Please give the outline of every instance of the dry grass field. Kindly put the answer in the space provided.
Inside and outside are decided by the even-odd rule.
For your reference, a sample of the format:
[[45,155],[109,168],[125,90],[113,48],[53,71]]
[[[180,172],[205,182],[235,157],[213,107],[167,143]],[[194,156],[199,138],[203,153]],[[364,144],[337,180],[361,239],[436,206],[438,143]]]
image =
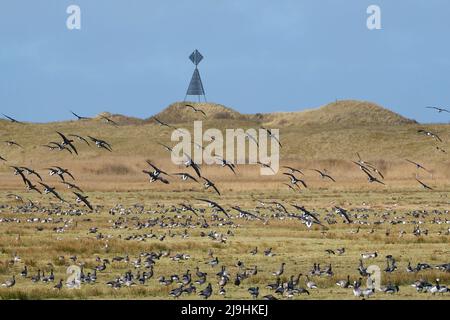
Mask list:
[[[375,265],[380,266],[382,286],[397,284],[400,290],[392,295],[377,290],[368,299],[449,299],[449,293],[418,292],[410,285],[421,278],[433,284],[450,285],[450,273],[434,267],[450,263],[450,124],[419,124],[371,103],[354,101],[339,101],[317,109],[304,112],[244,115],[220,105],[194,104],[207,113],[206,117],[185,108],[183,103],[175,103],[157,115],[159,119],[180,128],[192,129],[194,120],[203,120],[203,128],[278,128],[281,136],[280,164],[302,169],[308,188],[293,192],[284,183],[289,183],[285,168],[273,176],[260,176],[258,165],[237,165],[235,176],[227,167],[201,165],[202,175],[213,181],[221,192],[220,196],[198,183],[181,181],[179,177],[168,177],[170,184],[150,183],[142,170],[149,169],[147,159],[169,173],[193,170],[170,163],[170,154],[157,143],[173,145],[170,139],[171,129],[158,126],[153,119],[135,119],[119,115],[105,114],[118,123],[116,128],[97,117],[91,120],[40,124],[0,121],[0,140],[18,142],[23,148],[0,143],[0,155],[8,161],[0,161],[0,284],[16,276],[14,287],[0,287],[0,299],[174,299],[168,293],[181,286],[175,281],[165,286],[158,278],[184,275],[189,269],[197,293],[180,295],[179,299],[200,299],[199,293],[210,282],[214,291],[210,299],[251,299],[248,288],[259,287],[259,298],[271,294],[280,299],[358,299],[351,288],[340,288],[335,283],[350,277],[351,283],[361,277],[358,268],[362,253],[377,252],[376,258],[363,259],[364,266]],[[112,152],[89,146],[80,140],[75,142],[79,156],[42,147],[50,141],[61,141],[56,131],[104,139],[112,145]],[[10,166],[30,167],[39,172],[46,184],[54,187],[68,203],[61,203],[51,196],[25,190],[21,179]],[[287,264],[280,280],[286,282],[302,273],[297,287],[306,288],[306,275],[317,284],[318,289],[308,289],[309,295],[286,291],[280,295],[265,287],[277,279],[273,274],[283,262]],[[87,196],[94,210],[75,203],[75,196],[54,176],[50,177],[46,168],[53,166],[68,168],[75,178],[74,182]],[[82,267],[85,275],[101,264],[107,258],[106,270],[98,271],[95,283],[82,282],[80,290],[66,288],[67,268],[72,265]],[[367,176],[351,161],[358,161],[357,152],[382,172],[384,185],[367,182]],[[301,212],[291,205],[299,205],[316,214],[325,227],[315,224],[309,229],[298,217]],[[153,276],[141,284],[136,276],[148,271],[144,262],[151,252],[161,256],[154,259]],[[106,283],[123,276],[128,270],[135,276],[132,281],[113,288]],[[198,198],[216,201],[232,216],[228,220],[223,213],[214,211]],[[230,278],[221,296],[218,272],[225,266]],[[38,270],[44,271],[46,277],[53,269],[55,278],[54,282],[32,281]],[[333,275],[308,275],[314,264],[319,264],[323,272],[331,263]],[[353,223],[347,223],[333,210],[336,206],[347,209]],[[256,265],[258,274],[248,276],[238,285],[233,284],[237,274],[252,272]],[[413,268],[419,263],[429,263],[430,269],[407,272],[408,261]],[[397,270],[385,272],[388,254],[395,258]],[[323,180],[312,169],[326,170],[336,181]],[[206,283],[196,284],[196,267],[207,274]],[[256,215],[260,220],[239,214],[232,206],[237,206]],[[438,134],[442,141],[417,133],[421,128]],[[404,159],[421,163],[429,172],[418,169]],[[195,212],[181,210],[181,204],[191,204]],[[220,263],[211,267],[209,250]],[[187,254],[189,259],[176,261],[176,254]],[[62,278],[64,285],[61,291],[53,288]],[[423,189],[416,178],[430,186],[432,190]],[[25,266],[29,269],[27,277],[19,275]],[[267,257],[263,251],[270,248],[275,255]],[[113,261],[114,257],[127,257],[129,261]],[[275,201],[284,205],[287,212],[277,207]],[[337,248],[346,248],[342,255],[336,253]],[[19,195],[24,201],[19,201],[10,194]],[[366,277],[362,277],[362,287],[366,287]],[[256,246],[259,251],[254,255],[250,253]],[[29,176],[35,184],[39,179]]]

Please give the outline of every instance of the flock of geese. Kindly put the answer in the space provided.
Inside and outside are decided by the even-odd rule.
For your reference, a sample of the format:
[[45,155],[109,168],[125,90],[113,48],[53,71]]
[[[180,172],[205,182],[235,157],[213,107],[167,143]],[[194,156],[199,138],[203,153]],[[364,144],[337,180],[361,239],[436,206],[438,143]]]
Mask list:
[[[351,233],[362,232],[360,226],[374,226],[387,225],[386,236],[391,236],[389,225],[412,225],[413,229],[410,234],[414,236],[429,236],[429,231],[425,227],[427,223],[444,226],[437,234],[444,236],[450,236],[449,210],[417,210],[398,215],[389,211],[383,212],[360,209],[347,210],[337,206],[322,212],[292,203],[254,199],[257,203],[253,209],[243,209],[237,204],[227,208],[215,201],[204,198],[194,198],[199,203],[205,203],[211,208],[210,221],[205,218],[206,209],[185,202],[169,206],[159,203],[156,208],[146,209],[143,204],[128,208],[119,204],[110,210],[112,230],[140,230],[141,234],[118,235],[125,241],[163,241],[167,238],[179,237],[185,239],[193,235],[188,230],[201,229],[200,236],[215,242],[226,243],[234,234],[233,229],[240,227],[235,221],[242,219],[267,223],[272,219],[299,221],[308,228],[318,227],[325,234],[332,225],[340,222],[357,226]],[[96,283],[111,266],[118,265],[129,270],[103,283],[115,289],[134,286],[144,286],[152,281],[164,287],[174,286],[168,293],[174,298],[194,294],[207,299],[216,294],[226,296],[230,286],[242,287],[261,271],[265,266],[249,266],[241,260],[230,266],[221,263],[221,259],[210,250],[204,264],[208,266],[208,272],[202,271],[203,265],[195,265],[195,273],[188,269],[179,274],[164,274],[164,267],[156,272],[161,260],[166,259],[174,263],[186,262],[192,258],[189,254],[161,250],[141,253],[132,259],[129,255],[109,257],[94,257],[97,265],[90,269],[75,255],[68,258],[71,263],[79,265],[81,269],[78,277],[66,282],[55,277],[53,264],[49,264],[49,270],[34,270],[34,274],[16,253],[8,263],[12,266],[24,264],[19,277],[33,283],[53,284],[55,290]],[[38,212],[49,216],[25,219],[0,217],[0,224],[19,223],[39,224],[37,230],[42,231],[45,224],[63,224],[53,228],[54,232],[61,233],[77,225],[72,217],[100,211],[104,207],[91,205],[89,198],[77,184],[75,176],[69,169],[56,165],[46,168],[49,177],[55,177],[61,185],[71,191],[75,204],[83,204],[85,208],[77,207],[50,182],[44,181],[43,176],[38,170],[26,166],[10,165],[13,174],[19,177],[26,191],[50,196],[59,202],[48,207],[30,201],[25,201],[22,196],[10,193],[6,196],[19,202],[18,206],[0,205],[0,213],[4,211],[25,214]],[[323,269],[317,261],[310,270],[287,276],[287,262],[281,262],[279,269],[270,272],[275,279],[264,287],[246,286],[247,297],[271,300],[282,298],[290,299],[301,294],[309,295],[314,291],[321,290],[314,278],[330,278],[334,276],[332,262]],[[353,291],[355,297],[369,298],[378,291],[388,294],[399,293],[399,285],[391,282],[384,286],[376,286],[373,276],[364,265],[365,260],[379,258],[379,252],[362,252],[355,270],[359,273],[352,281],[350,275],[336,282],[337,287]],[[151,183],[169,184],[172,178],[177,177],[183,181],[191,181],[202,184],[205,189],[222,196],[218,186],[202,174],[202,167],[185,153],[185,171],[171,173],[148,160],[142,173],[146,175]],[[41,147],[78,156],[80,143],[89,147],[94,146],[106,152],[114,152],[110,142],[94,137],[56,131],[53,139]],[[286,172],[281,173],[289,180],[285,185],[295,192],[307,187],[306,170],[318,175],[323,180],[336,184],[336,178],[326,169],[305,169],[283,166]],[[375,164],[364,160],[357,152],[357,159],[352,161],[367,178],[369,183],[385,185],[383,173]],[[438,278],[432,283],[422,277],[410,284],[420,293],[444,294],[449,292],[449,288],[441,284]],[[405,272],[419,275],[427,270],[435,270],[444,274],[450,272],[450,263],[432,264],[420,262],[413,268],[410,261],[404,268]],[[266,260],[276,256],[271,247],[261,251],[256,247],[248,252],[249,256],[262,255]],[[98,227],[92,227],[87,231],[108,246],[108,239],[114,236],[100,232]],[[398,272],[398,266],[395,258],[388,253],[384,273]],[[218,156],[218,164],[236,175],[237,166]],[[346,256],[348,251],[344,247],[324,250],[328,256]],[[143,213],[152,214],[150,219],[134,219],[131,224],[124,216]],[[2,283],[2,287],[13,288],[19,279],[13,275]],[[442,139],[435,133],[422,129],[417,132],[442,143]],[[409,159],[404,159],[419,170],[431,173],[423,165]],[[6,140],[5,144],[12,148],[24,148],[18,141]],[[153,116],[153,119],[159,126],[177,129],[173,126]],[[207,117],[204,111],[186,103],[186,108]],[[107,124],[118,127],[118,123],[105,116],[100,116]],[[420,181],[417,174],[415,179],[420,186],[430,191],[434,188]],[[281,143],[270,129],[262,128],[282,147]],[[91,119],[71,112],[80,122]],[[159,235],[152,232],[152,228],[160,228],[167,231]],[[226,233],[215,231],[220,226],[229,228]],[[397,236],[402,237],[410,233],[403,228]],[[10,122],[24,124],[11,117],[4,115]],[[168,152],[173,151],[170,146],[159,143]],[[7,159],[0,154],[0,162],[9,163]],[[375,228],[368,228],[368,234],[375,233]],[[442,108],[433,108],[440,112],[450,112]],[[60,256],[59,260],[65,262],[68,257]],[[184,232],[178,233],[175,228],[183,228]],[[59,220],[51,216],[56,213],[60,216]],[[257,142],[251,135],[248,139]],[[268,163],[258,163],[267,167]],[[439,145],[438,150],[445,152]]]

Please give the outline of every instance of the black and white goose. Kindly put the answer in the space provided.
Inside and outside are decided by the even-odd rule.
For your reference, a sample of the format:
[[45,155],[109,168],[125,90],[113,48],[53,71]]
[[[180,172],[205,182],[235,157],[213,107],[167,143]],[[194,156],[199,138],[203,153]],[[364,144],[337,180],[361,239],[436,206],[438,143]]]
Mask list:
[[187,159],[184,164],[185,164],[186,167],[191,167],[196,173],[199,178],[201,178],[200,166],[194,162],[192,158],[188,155],[185,152],[184,155]]
[[198,180],[194,177],[188,173],[182,172],[178,173],[173,173],[172,175],[180,176],[183,181],[192,180],[198,183]]
[[417,169],[421,169],[429,173],[431,172],[422,165],[416,162],[406,159],[404,160],[414,165],[414,167],[415,165]]
[[9,288],[13,287],[16,283],[15,275],[14,274],[12,278],[5,281],[2,285],[4,287]]
[[70,139],[68,139],[65,135],[60,132],[57,131],[57,133],[63,140],[61,144],[62,145],[68,147],[70,147],[73,151],[74,152],[78,155],[78,154],[77,150],[73,144],[74,141]]
[[425,129],[421,129],[417,131],[417,132],[434,138],[440,142],[442,142],[442,139],[436,134],[430,131],[424,130]]
[[91,137],[93,136],[88,136],[89,139],[94,142],[97,147],[97,148],[104,149],[110,152],[112,152],[112,146],[107,142],[103,140],[97,138]]
[[83,202],[90,210],[94,210],[92,206],[88,200],[88,196],[84,196],[79,193],[75,192],[72,193],[76,195],[76,202],[79,203]]
[[61,181],[62,184],[66,185],[68,189],[73,189],[77,190],[82,193],[84,193],[84,192],[81,188],[76,185],[65,181]]
[[286,262],[283,262],[280,267],[280,269],[272,273],[272,275],[279,277],[280,276],[284,273],[285,263]]
[[153,168],[154,172],[153,170],[153,175],[156,177],[160,176],[162,174],[169,176],[169,174],[164,171],[160,169],[150,162],[150,160],[146,160],[146,162],[149,166]]
[[210,207],[211,207],[216,211],[217,211],[221,212],[225,214],[227,218],[230,218],[230,216],[224,208],[217,203],[213,201],[205,199],[197,198],[194,199],[196,200],[208,203]]
[[212,294],[212,287],[211,283],[208,283],[207,287],[199,292],[199,295],[203,297],[204,299],[208,299]]
[[67,202],[55,191],[55,187],[51,187],[41,182],[37,182],[44,187],[44,194],[48,194],[50,193],[62,202]]
[[307,187],[307,186],[305,182],[303,180],[296,177],[294,175],[290,173],[284,173],[282,174],[286,175],[290,177],[290,180],[291,184],[292,184],[298,187],[299,188],[301,187],[296,183],[300,182],[306,189]]
[[215,192],[219,195],[221,195],[220,192],[214,183],[208,179],[204,177],[201,178],[204,180],[204,185],[203,183],[205,190],[206,190],[210,188],[213,188]]
[[218,156],[215,157],[220,161],[220,165],[223,167],[228,167],[233,173],[234,174],[236,175],[235,169],[235,165]]
[[169,181],[152,171],[142,170],[142,172],[148,175],[150,179],[150,183],[157,181],[160,181],[165,184],[169,184]]

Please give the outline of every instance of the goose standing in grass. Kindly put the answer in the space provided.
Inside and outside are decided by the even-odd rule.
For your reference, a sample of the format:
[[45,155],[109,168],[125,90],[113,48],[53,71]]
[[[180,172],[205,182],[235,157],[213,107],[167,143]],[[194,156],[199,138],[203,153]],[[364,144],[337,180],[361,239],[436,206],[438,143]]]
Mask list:
[[351,276],[347,275],[347,279],[345,280],[340,280],[335,284],[338,286],[342,288],[349,288],[351,284],[350,281],[350,277]]
[[306,286],[310,289],[318,289],[318,287],[316,283],[311,280],[310,279],[308,275],[306,275]]
[[16,284],[15,275],[13,275],[12,279],[9,279],[5,281],[2,285],[3,287],[10,288],[14,286]]
[[273,275],[278,277],[282,275],[284,273],[285,263],[283,262],[280,267],[280,269],[272,273]]
[[209,298],[212,294],[212,287],[211,283],[208,283],[207,287],[199,292],[199,295],[203,297],[205,300]]
[[259,294],[259,287],[251,287],[247,290],[254,299],[258,298]]

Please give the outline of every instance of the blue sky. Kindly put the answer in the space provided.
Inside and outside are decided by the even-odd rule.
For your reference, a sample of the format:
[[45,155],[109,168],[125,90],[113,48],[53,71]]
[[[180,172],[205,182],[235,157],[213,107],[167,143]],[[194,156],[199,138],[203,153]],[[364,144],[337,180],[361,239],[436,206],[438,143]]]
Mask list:
[[[206,57],[199,66],[208,100],[232,107],[243,113],[300,110],[319,106],[337,99],[357,99],[373,101],[404,115],[422,122],[449,122],[450,114],[438,114],[423,107],[428,106],[450,107],[450,21],[448,17],[450,2],[446,0],[302,0],[131,0],[123,1],[93,0],[15,0],[2,3],[0,13],[0,111],[25,121],[46,121],[70,119],[70,108],[81,114],[93,115],[106,111],[140,117],[149,117],[173,102],[183,100],[193,69],[188,55],[196,48]],[[382,12],[382,30],[369,31],[366,26],[367,7],[372,4],[380,5]],[[81,7],[81,30],[66,29],[67,8],[71,3]]]

